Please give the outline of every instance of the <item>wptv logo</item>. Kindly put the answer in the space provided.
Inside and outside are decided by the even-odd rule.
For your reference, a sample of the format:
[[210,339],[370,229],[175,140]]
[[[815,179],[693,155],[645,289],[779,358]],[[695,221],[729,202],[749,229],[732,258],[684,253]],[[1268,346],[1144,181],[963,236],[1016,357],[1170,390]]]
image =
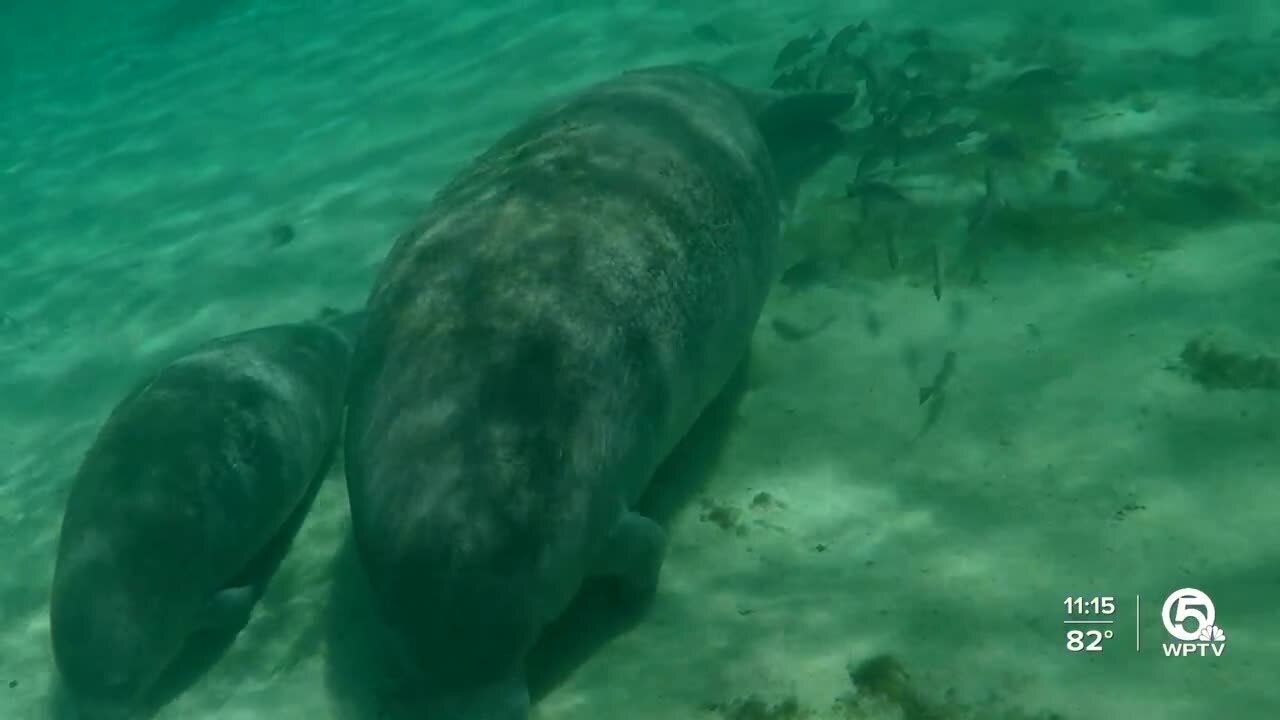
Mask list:
[[1161,617],[1164,627],[1171,637],[1182,642],[1162,643],[1163,654],[1167,657],[1215,656],[1220,658],[1225,650],[1226,633],[1216,625],[1216,613],[1214,603],[1206,594],[1195,588],[1183,588],[1172,593],[1167,597],[1163,605]]

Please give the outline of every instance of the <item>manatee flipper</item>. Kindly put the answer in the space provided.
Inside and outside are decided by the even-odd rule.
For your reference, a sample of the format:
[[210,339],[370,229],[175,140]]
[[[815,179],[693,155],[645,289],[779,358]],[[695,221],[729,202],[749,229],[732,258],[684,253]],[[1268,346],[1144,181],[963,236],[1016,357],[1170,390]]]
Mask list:
[[208,600],[202,622],[203,627],[212,630],[239,630],[247,624],[254,603],[258,594],[257,589],[252,586],[239,586],[221,589]]
[[612,531],[595,570],[596,575],[617,580],[629,593],[643,597],[652,594],[656,589],[666,550],[666,533],[654,520],[628,510],[622,517]]

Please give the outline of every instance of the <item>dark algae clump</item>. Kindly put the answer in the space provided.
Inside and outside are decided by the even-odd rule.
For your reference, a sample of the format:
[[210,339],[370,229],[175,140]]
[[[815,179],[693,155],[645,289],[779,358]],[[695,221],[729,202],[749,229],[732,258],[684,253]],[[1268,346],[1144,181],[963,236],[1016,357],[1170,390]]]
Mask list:
[[1280,358],[1224,350],[1203,339],[1194,339],[1187,342],[1181,354],[1181,359],[1191,378],[1198,384],[1210,390],[1224,389],[1239,390],[1280,390]]

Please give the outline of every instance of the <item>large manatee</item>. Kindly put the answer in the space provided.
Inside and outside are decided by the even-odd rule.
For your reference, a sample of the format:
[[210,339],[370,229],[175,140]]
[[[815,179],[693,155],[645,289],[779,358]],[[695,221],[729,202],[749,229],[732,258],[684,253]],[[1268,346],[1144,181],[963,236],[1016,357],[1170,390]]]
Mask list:
[[354,333],[361,327],[359,314],[330,322],[278,325],[226,336],[201,345],[143,380],[111,413],[84,458],[72,485],[62,521],[51,598],[51,631],[55,661],[74,705],[88,718],[125,718],[148,714],[155,684],[194,633],[213,628],[235,631],[244,624],[265,580],[253,571],[324,474],[338,440]]
[[782,195],[776,160],[784,152],[840,137],[830,119],[853,104],[851,95],[808,95],[760,100],[694,67],[674,66],[634,71],[584,90],[515,128],[440,190],[419,225],[398,240],[384,264],[367,305],[368,323],[353,360],[345,451],[355,542],[374,593],[416,669],[426,696],[426,720],[523,720],[530,707],[523,660],[545,626],[561,615],[585,579],[612,576],[642,595],[655,589],[666,541],[658,524],[631,510],[656,468],[730,377],[743,357],[772,281]]

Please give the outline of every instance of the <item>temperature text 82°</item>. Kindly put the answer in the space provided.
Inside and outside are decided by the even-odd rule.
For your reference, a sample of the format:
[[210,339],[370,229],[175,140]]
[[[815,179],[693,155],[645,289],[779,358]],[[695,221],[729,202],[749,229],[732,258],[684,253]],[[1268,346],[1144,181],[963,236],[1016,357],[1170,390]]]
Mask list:
[[1113,638],[1113,631],[1092,629],[1086,630],[1073,629],[1066,632],[1066,649],[1070,652],[1099,652],[1103,650],[1103,640]]

